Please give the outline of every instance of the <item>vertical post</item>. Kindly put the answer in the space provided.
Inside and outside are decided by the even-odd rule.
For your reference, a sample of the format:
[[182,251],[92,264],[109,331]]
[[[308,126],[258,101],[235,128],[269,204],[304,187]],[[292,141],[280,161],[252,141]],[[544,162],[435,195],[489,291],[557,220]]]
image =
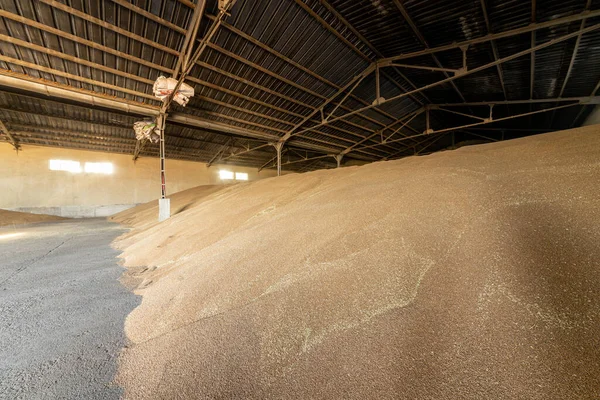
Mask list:
[[380,87],[380,71],[379,64],[377,64],[376,69],[376,104],[379,104],[381,96]]
[[344,154],[337,154],[332,156],[335,158],[337,164],[337,168],[340,168],[341,166],[341,162],[343,158]]
[[284,142],[278,142],[274,144],[274,146],[277,152],[277,176],[281,176],[281,151],[283,147]]
[[166,180],[165,145],[165,137],[164,132],[165,126],[166,114],[162,113],[157,117],[157,126],[159,130],[160,134],[159,146],[160,166],[161,194],[159,201],[159,222],[166,220],[170,217],[170,199],[167,198],[166,189]]
[[157,119],[157,126],[159,130],[160,134],[159,146],[160,168],[161,190],[161,199],[166,198],[166,186],[165,163],[165,137],[164,133],[165,125],[165,114],[161,113]]

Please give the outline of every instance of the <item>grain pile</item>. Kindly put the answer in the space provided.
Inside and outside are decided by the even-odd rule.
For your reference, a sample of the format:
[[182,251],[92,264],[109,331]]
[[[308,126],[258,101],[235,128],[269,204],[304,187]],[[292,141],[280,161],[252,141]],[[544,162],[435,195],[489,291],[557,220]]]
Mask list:
[[[118,378],[128,398],[436,398],[596,398],[600,390],[600,129],[590,127],[394,161],[280,177],[216,189],[198,188],[203,195],[163,224],[152,223],[158,212],[146,205],[146,220],[116,243],[128,266],[149,266],[144,272],[134,269],[142,281],[137,291],[144,299],[126,320],[126,332],[132,343],[123,353]],[[135,210],[129,210],[126,218],[135,218]]]
[[65,218],[57,216],[41,214],[35,214],[19,212],[12,211],[0,209],[0,226],[15,225],[34,223],[41,222],[47,222],[60,220],[64,220]]

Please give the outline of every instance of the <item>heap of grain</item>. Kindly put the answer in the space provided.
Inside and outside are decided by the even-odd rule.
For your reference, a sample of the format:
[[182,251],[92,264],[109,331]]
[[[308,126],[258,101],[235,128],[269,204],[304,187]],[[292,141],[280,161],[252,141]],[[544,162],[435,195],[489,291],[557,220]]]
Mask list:
[[[160,224],[154,222],[158,210],[149,204],[144,217],[131,220],[138,226],[117,243],[128,266],[148,266],[139,276],[143,303],[127,318],[126,331],[132,345],[123,352],[118,379],[129,398],[464,398],[584,398],[600,391],[600,206],[600,132],[597,126],[369,165],[285,176],[240,185],[195,189],[174,200],[177,214]],[[129,210],[127,218],[134,218],[136,211]]]
[[64,220],[66,218],[51,215],[41,214],[36,214],[20,212],[5,210],[0,208],[0,226],[30,224],[30,223],[47,222],[60,220]]

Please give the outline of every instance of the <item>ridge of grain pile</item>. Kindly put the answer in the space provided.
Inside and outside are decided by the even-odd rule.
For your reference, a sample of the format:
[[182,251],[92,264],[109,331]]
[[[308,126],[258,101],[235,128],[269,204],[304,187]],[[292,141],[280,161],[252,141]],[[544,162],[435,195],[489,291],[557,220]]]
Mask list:
[[0,209],[0,226],[15,225],[28,224],[32,223],[47,222],[62,220],[68,219],[63,217],[51,215],[43,214],[36,214],[23,212],[11,211],[3,209]]
[[137,291],[144,299],[126,320],[126,332],[132,344],[122,354],[118,382],[124,386],[126,398],[517,398],[591,398],[600,392],[600,158],[600,129],[595,126],[363,166],[296,174],[225,187],[198,188],[172,200],[180,212],[161,224],[155,223],[156,205],[145,205],[146,219],[137,221],[137,227],[116,243],[128,267],[147,266]]

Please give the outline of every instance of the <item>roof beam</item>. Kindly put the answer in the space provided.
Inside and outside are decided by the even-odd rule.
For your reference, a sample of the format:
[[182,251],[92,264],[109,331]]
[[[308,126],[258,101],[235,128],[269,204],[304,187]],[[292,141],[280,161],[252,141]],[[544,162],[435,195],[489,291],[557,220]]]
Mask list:
[[57,9],[84,20],[90,22],[139,42],[179,57],[179,52],[176,50],[138,35],[126,30],[85,13],[74,8],[68,6],[55,0],[39,0],[39,1]]
[[[339,89],[340,86],[328,80],[282,54],[273,49],[242,31],[226,23],[222,23],[223,27],[268,52],[279,59],[287,63],[304,72],[334,89]],[[376,108],[375,110],[384,116],[393,120],[395,117],[382,110]],[[365,105],[369,104],[366,101],[351,94],[351,98]],[[214,18],[213,16],[207,15],[208,18]],[[383,127],[383,123],[379,123]]]
[[595,11],[584,12],[566,17],[559,18],[541,23],[536,23],[525,26],[524,27],[502,32],[490,34],[480,37],[457,43],[453,43],[415,52],[407,53],[379,60],[381,62],[391,62],[406,59],[413,58],[440,52],[457,49],[461,47],[470,46],[504,38],[522,34],[538,30],[581,20],[587,18],[592,18],[600,16],[600,10],[593,10]]
[[122,98],[118,98],[102,93],[95,92],[55,82],[49,81],[12,71],[0,69],[0,86],[10,87],[53,97],[74,101],[88,105],[107,108],[137,115],[156,115],[159,110],[157,106],[136,102]]
[[222,158],[219,159],[219,161],[224,161],[231,158],[236,157],[240,155],[255,151],[266,147],[271,146],[272,145],[268,143],[266,144],[260,145],[253,148],[248,148],[238,152],[230,154],[229,156]]
[[111,0],[115,3],[134,12],[143,16],[157,23],[167,27],[183,35],[186,35],[187,30],[181,27],[159,17],[141,8],[136,6],[127,0]]
[[[390,129],[394,126],[404,121],[404,125],[399,128],[392,133],[388,138],[400,131],[401,128],[408,125],[412,120],[425,109],[422,107],[398,119],[388,126]],[[353,144],[345,149],[338,154],[343,155],[348,154],[353,151],[360,151],[356,147],[367,141],[370,137],[363,140]],[[386,144],[389,140],[382,140],[381,142],[372,146],[382,145]],[[382,132],[375,132],[371,137],[374,137]],[[412,138],[412,136],[403,135],[403,139],[406,138]],[[396,142],[393,139],[392,142]]]
[[[530,53],[530,88],[529,99],[533,99],[534,84],[535,78],[535,51]],[[536,20],[536,0],[531,0],[531,24],[535,24]],[[531,30],[531,48],[535,47],[536,39],[536,32]]]
[[209,167],[214,163],[218,159],[219,160],[226,149],[232,146],[233,137],[229,137],[227,141],[221,148],[209,161],[206,166]]
[[[56,98],[61,98],[93,106],[107,108],[137,115],[150,116],[157,116],[160,110],[157,106],[152,106],[123,99],[118,99],[101,93],[93,92],[54,82],[47,81],[22,74],[0,69],[0,85],[46,95]],[[277,141],[279,137],[261,132],[206,120],[187,114],[173,113],[168,116],[169,121],[193,127],[198,127],[247,137]],[[330,148],[306,144],[298,147],[311,148],[318,151],[331,152],[336,150]]]
[[[435,134],[444,133],[461,129],[468,128],[475,126],[484,125],[503,121],[518,118],[532,115],[555,110],[574,106],[580,103],[573,103],[571,104],[563,105],[519,114],[509,116],[495,119],[491,119],[463,125],[459,126],[440,129],[430,133],[424,133],[412,136],[413,137],[405,137],[397,139],[391,140],[391,142],[397,142],[406,140],[410,138],[413,138]],[[358,149],[364,149],[373,147],[378,145],[367,145]]]
[[7,128],[2,120],[0,120],[0,132],[2,132],[2,134],[6,136],[7,140],[14,148],[17,152],[20,148],[20,146],[18,142]]
[[[480,0],[480,2],[486,26],[487,33],[492,34],[491,26],[487,10],[486,1],[488,0]],[[503,73],[502,69],[501,64],[499,64],[496,66],[500,82],[504,96],[504,100],[508,100],[507,92],[505,86]],[[494,61],[497,61],[499,57],[499,52],[495,40],[490,40]]]
[[[367,69],[360,74],[351,79],[347,84],[342,87],[334,94],[328,98],[325,99],[319,108],[312,111],[308,116],[304,117],[302,121],[297,124],[284,135],[279,141],[279,142],[283,143],[289,139],[293,135],[295,131],[308,121],[314,116],[321,111],[336,98],[346,91],[346,90],[354,85],[357,81],[361,80],[375,70],[375,67],[372,63]],[[328,122],[320,123],[319,126],[327,124]],[[304,130],[308,132],[308,129]]]
[[[87,131],[57,128],[37,125],[33,125],[14,123],[9,123],[13,129],[13,133],[18,136],[25,134],[38,134],[47,133],[60,135],[63,134],[79,136],[86,138],[101,140],[119,141],[125,143],[133,144],[135,138],[130,128],[126,128],[130,136],[131,137],[126,137],[116,136],[104,133],[93,132]],[[169,137],[186,141],[211,145],[219,145],[222,143],[173,134],[169,134]]]
[[[584,106],[583,108],[582,106],[579,112],[576,116],[571,124],[571,128],[573,128],[585,110],[587,108]],[[600,80],[599,80],[594,88],[591,93],[591,96],[595,96],[598,91],[599,89],[600,91]]]
[[87,40],[52,27],[45,25],[33,20],[8,12],[4,10],[0,10],[0,16],[49,33],[74,42],[120,57],[144,66],[171,74],[173,70],[158,64],[153,63],[106,46],[101,45],[92,41]]
[[[419,41],[425,49],[431,49],[428,43],[412,19],[403,5],[400,0],[393,0],[393,2],[396,6],[411,29]],[[464,103],[466,101],[463,95],[453,81],[449,81],[451,85]],[[431,53],[431,56],[438,67],[439,68],[444,68],[434,53]],[[448,73],[445,71],[441,71],[447,79],[449,77]]]
[[[194,46],[197,32],[200,24],[204,10],[204,2],[200,6],[195,8],[189,24],[175,69],[172,73],[172,78],[178,80],[171,92],[162,103],[159,114],[156,118],[157,126],[160,135],[159,144],[160,142],[161,188],[162,198],[166,198],[165,185],[165,132],[165,125],[167,117],[167,113],[175,96],[186,77],[191,71],[193,66],[206,48],[207,43],[212,39],[219,27],[222,20],[235,0],[231,0],[220,9],[217,19],[213,22],[204,38],[203,37],[198,48],[194,51]],[[141,139],[141,144],[135,148],[132,160],[136,161],[147,140]]]
[[[562,97],[563,95],[570,77],[573,69],[578,52],[581,41],[582,36],[581,34],[577,36],[576,41],[570,60],[567,72],[562,84],[560,92],[558,97]],[[591,0],[587,0],[585,11],[589,10],[591,6]],[[580,26],[580,31],[585,27],[586,19],[582,19]],[[556,113],[553,111],[550,122],[550,127],[552,127],[554,119]]]
[[180,70],[188,67],[190,59],[194,46],[195,41],[204,11],[206,4],[206,0],[199,0],[199,7],[195,8],[191,18],[190,25],[185,36],[181,51],[178,55],[179,57],[177,61],[175,69],[173,73],[173,78],[177,77]]
[[[411,92],[395,96],[389,99],[385,99],[384,102],[390,102],[404,97],[411,93],[415,93],[423,91],[468,75],[476,73],[481,71],[526,55],[538,50],[548,47],[576,36],[582,33],[586,33],[600,28],[600,24],[596,24],[580,31],[577,31],[554,39],[534,47],[511,55],[469,70],[463,73],[424,86],[414,90]],[[331,122],[338,121],[360,112],[365,111],[374,107],[373,105],[369,105],[328,121]],[[321,123],[298,132],[295,134],[300,134],[309,129],[313,129],[324,124]]]
[[109,84],[99,81],[91,79],[46,67],[36,64],[0,55],[0,61],[47,73],[96,86],[102,87],[119,92],[125,93],[144,98],[154,101],[158,101],[155,96],[146,93],[140,92],[123,87]]
[[430,106],[448,107],[453,106],[457,107],[472,106],[507,105],[524,104],[554,103],[559,102],[574,102],[594,104],[600,104],[600,97],[590,96],[586,96],[582,97],[557,98],[541,99],[510,100],[500,101],[488,101],[478,102],[456,103],[443,103],[433,104]]
[[[243,63],[280,81],[294,87],[322,100],[327,99],[327,96],[322,95],[295,82],[271,71],[261,66],[243,58],[234,53],[224,49],[217,45],[211,43],[209,46],[220,53]],[[378,125],[385,126],[382,122],[368,116],[360,114],[356,116]],[[345,106],[341,107],[347,111],[352,109]],[[389,116],[390,120],[395,118],[393,116]],[[369,104],[365,102],[364,104]]]
[[[44,53],[53,56],[65,59],[72,62],[138,81],[150,85],[154,83],[152,80],[147,79],[118,70],[107,67],[78,58],[50,49],[4,35],[0,33],[0,41],[5,41],[26,48]],[[232,79],[235,79],[250,86],[293,102],[311,109],[315,109],[313,107],[297,101],[290,97],[286,96],[262,86],[238,77],[234,75],[205,63],[197,62],[200,66],[208,68],[215,72],[220,73]],[[79,80],[95,85],[108,87],[111,89],[121,91],[122,87],[110,87],[99,81],[83,80],[79,76],[69,75],[61,71],[57,71],[46,69],[35,64],[28,63],[27,67],[39,70],[43,69],[46,72]],[[253,114],[263,118],[272,119],[272,117],[236,107],[227,103],[223,103],[210,98],[202,98],[206,101],[217,103],[226,107],[234,108],[241,112]],[[342,127],[332,126],[330,128],[363,138],[362,136],[353,132],[345,130]],[[156,101],[154,96],[144,94],[136,92],[129,92],[130,94],[139,95]],[[206,82],[189,76],[187,80],[200,84],[205,84]],[[220,91],[227,90],[221,87],[207,83],[212,88]],[[280,123],[284,123],[292,126],[293,124],[284,120],[273,119]],[[21,60],[11,59],[14,64],[24,65]],[[331,136],[321,131],[315,130],[315,132],[325,136]],[[253,123],[249,121],[241,121],[237,121],[252,125]],[[262,103],[266,108],[271,106],[267,103]],[[363,129],[368,129],[351,123],[350,124]],[[228,93],[238,96],[235,92],[228,91]],[[340,140],[348,140],[340,137],[334,137]],[[269,130],[274,128],[265,127]],[[287,113],[287,109],[283,112]]]
[[[306,4],[301,0],[295,0],[297,4],[313,17],[316,20],[326,29],[333,34],[340,40],[353,50],[357,54],[367,62],[370,63],[374,62],[359,49],[324,20],[316,13]],[[397,118],[384,111],[375,106],[373,109],[378,112],[393,120],[393,119]],[[364,104],[368,104],[362,98],[354,97]],[[396,84],[400,89],[401,87],[395,82],[392,83]],[[386,124],[380,123],[383,127]],[[361,116],[360,112],[358,115]]]
[[[365,37],[346,20],[338,11],[325,0],[319,0],[319,2],[341,22],[349,29],[353,32],[356,37],[369,47],[370,50],[379,58],[384,58],[383,54]],[[414,88],[417,86],[396,68],[394,68],[394,71],[411,86]],[[391,77],[387,73],[383,72],[383,75],[395,85],[395,86],[402,91],[406,91],[402,86]],[[410,96],[414,101],[422,105],[423,103],[419,98],[415,96]],[[429,101],[429,100],[423,93],[422,96]]]
[[43,53],[55,57],[59,58],[81,65],[96,69],[133,80],[151,85],[153,85],[154,81],[132,74],[108,67],[79,58],[38,45],[2,34],[0,34],[0,41],[5,42],[31,50]]

